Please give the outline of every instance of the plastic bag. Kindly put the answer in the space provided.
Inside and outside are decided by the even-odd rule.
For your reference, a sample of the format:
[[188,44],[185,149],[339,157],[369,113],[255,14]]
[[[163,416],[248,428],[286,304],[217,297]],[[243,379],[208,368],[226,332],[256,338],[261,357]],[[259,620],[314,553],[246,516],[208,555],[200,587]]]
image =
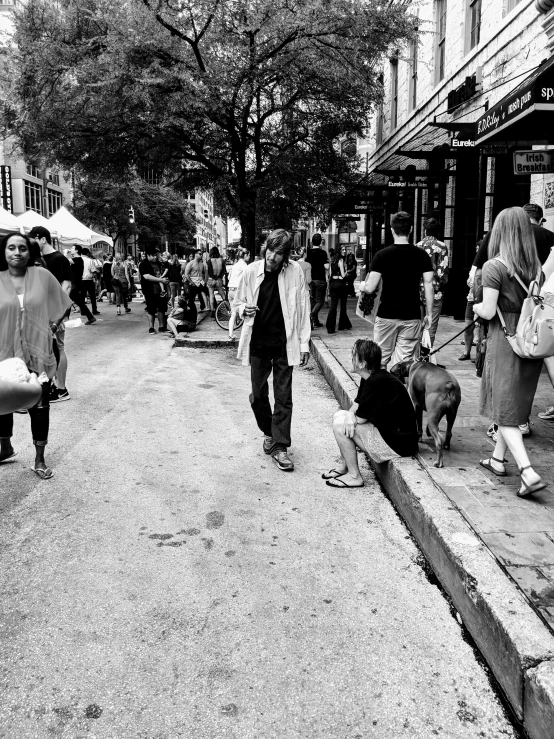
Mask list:
[[432,347],[432,342],[431,342],[429,329],[424,328],[422,333],[421,342],[421,355],[427,357],[429,362],[436,365],[437,363],[437,359],[436,354],[430,354]]

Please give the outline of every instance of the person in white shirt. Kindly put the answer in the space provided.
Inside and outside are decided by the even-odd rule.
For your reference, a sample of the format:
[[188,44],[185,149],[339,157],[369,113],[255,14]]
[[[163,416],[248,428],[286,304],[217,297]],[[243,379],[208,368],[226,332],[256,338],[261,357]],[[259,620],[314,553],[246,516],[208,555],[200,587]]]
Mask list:
[[94,278],[94,273],[97,269],[96,259],[92,258],[90,251],[86,248],[83,248],[81,256],[82,258],[84,267],[81,285],[81,292],[83,300],[84,301],[87,295],[89,296],[93,315],[98,315],[101,313],[97,310],[96,295],[96,284]]
[[229,340],[234,342],[235,338],[234,333],[237,311],[233,306],[234,300],[240,281],[240,279],[250,260],[250,252],[240,247],[237,252],[237,260],[230,270],[228,278],[228,300],[231,306],[231,314],[229,324]]

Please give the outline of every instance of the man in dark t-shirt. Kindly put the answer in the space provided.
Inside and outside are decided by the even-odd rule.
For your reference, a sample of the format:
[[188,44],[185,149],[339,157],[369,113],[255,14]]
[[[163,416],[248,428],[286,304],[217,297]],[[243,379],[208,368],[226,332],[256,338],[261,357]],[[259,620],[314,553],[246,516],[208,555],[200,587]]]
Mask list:
[[327,253],[321,247],[322,239],[321,234],[317,233],[312,236],[312,248],[307,251],[306,260],[311,266],[311,275],[310,292],[311,316],[312,327],[317,328],[324,326],[319,320],[319,312],[324,303],[327,286],[327,272],[329,268]]
[[[47,269],[55,276],[64,291],[69,295],[71,290],[71,269],[69,260],[52,246],[50,230],[42,226],[36,226],[29,233],[29,237],[37,240]],[[71,398],[66,386],[66,380],[68,364],[65,349],[65,324],[63,320],[58,325],[54,324],[55,328],[55,337],[60,356],[55,378],[52,384],[49,401],[51,403],[66,401]]]
[[145,299],[148,316],[149,326],[149,334],[155,334],[154,322],[157,314],[158,320],[158,331],[161,333],[167,331],[165,324],[165,314],[167,306],[167,299],[165,296],[165,286],[168,282],[167,278],[161,278],[163,271],[158,259],[159,253],[155,248],[149,248],[146,252],[146,257],[139,265],[139,272],[141,279],[141,288]]
[[[395,351],[395,362],[412,361],[417,351],[423,327],[429,328],[431,324],[434,299],[432,262],[425,251],[409,243],[409,238],[412,228],[412,216],[406,212],[400,211],[391,217],[391,227],[395,245],[384,248],[376,254],[372,262],[369,275],[360,288],[363,292],[374,293],[382,282],[381,297],[374,328],[374,339],[381,348],[383,368],[387,366]],[[422,325],[421,317],[420,286],[422,277],[425,291],[425,317]]]
[[324,475],[328,486],[346,488],[363,486],[364,482],[358,466],[357,447],[372,453],[367,447],[368,434],[359,432],[365,425],[373,424],[386,444],[397,454],[404,457],[416,454],[418,447],[418,437],[415,411],[407,390],[402,382],[381,367],[382,361],[381,350],[375,342],[368,339],[360,339],[355,342],[352,352],[352,370],[362,378],[356,400],[348,411],[341,410],[336,413],[333,420],[333,431],[341,453],[341,463]]

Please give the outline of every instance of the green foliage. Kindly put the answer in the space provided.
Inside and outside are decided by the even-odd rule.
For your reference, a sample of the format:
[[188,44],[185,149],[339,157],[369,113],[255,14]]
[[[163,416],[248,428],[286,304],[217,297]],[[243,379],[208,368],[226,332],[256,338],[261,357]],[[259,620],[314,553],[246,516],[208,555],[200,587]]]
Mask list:
[[4,122],[9,133],[16,136],[27,155],[45,157],[96,176],[129,179],[129,172],[154,165],[172,177],[175,188],[212,187],[241,221],[248,242],[253,243],[257,204],[282,196],[298,212],[300,202],[311,211],[324,212],[330,193],[339,193],[351,183],[358,162],[334,150],[333,141],[342,134],[362,132],[372,105],[383,95],[378,78],[380,61],[414,33],[415,23],[404,2],[376,0],[131,0],[122,3],[109,0],[27,0],[16,13],[16,34],[9,83],[4,96]]

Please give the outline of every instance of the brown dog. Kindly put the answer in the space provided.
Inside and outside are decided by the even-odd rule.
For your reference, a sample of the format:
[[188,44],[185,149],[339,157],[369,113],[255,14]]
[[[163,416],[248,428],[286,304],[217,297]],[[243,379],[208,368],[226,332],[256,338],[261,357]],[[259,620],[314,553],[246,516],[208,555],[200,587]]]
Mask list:
[[[443,449],[449,450],[453,427],[461,399],[461,392],[459,384],[452,374],[445,369],[425,361],[399,363],[391,369],[391,373],[400,378],[408,377],[408,390],[415,408],[419,439],[422,439],[422,414],[423,410],[427,411],[427,436],[434,438],[437,455],[437,459],[434,463],[434,467],[443,467]],[[440,421],[446,414],[447,426],[445,439],[443,444],[438,428]]]

